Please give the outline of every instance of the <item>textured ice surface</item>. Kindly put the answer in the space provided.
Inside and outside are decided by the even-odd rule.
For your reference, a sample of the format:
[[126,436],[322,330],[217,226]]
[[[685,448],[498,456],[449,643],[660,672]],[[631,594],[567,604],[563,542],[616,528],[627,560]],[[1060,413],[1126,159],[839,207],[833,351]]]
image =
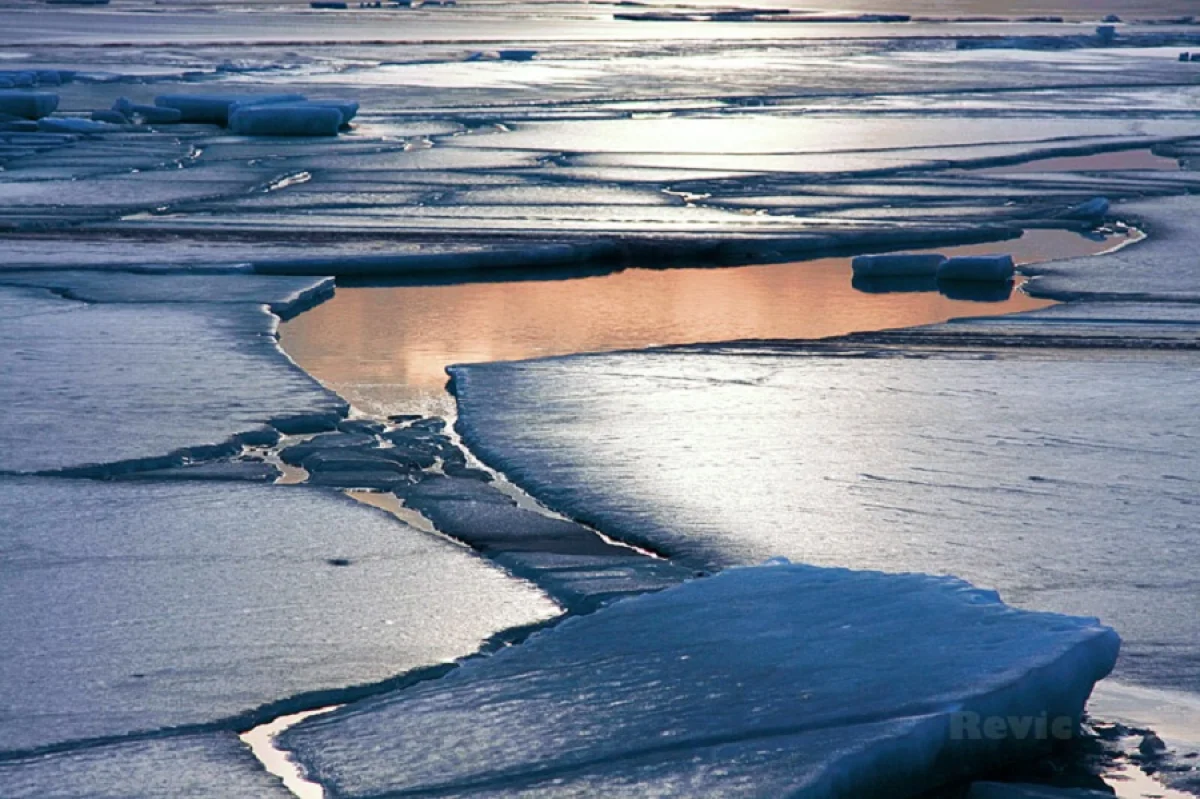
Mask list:
[[231,731],[207,734],[115,743],[103,746],[0,762],[0,794],[9,799],[176,799],[286,799],[292,795],[254,759],[247,747]]
[[332,703],[339,691],[465,656],[496,631],[549,618],[556,608],[538,592],[511,579],[463,549],[417,531],[341,495],[308,488],[225,484],[126,482],[0,477],[0,607],[0,638],[7,642],[0,664],[0,752],[30,750],[77,740],[110,737],[171,726],[221,723],[265,705],[312,692],[325,692]]
[[175,94],[155,97],[155,105],[178,110],[181,114],[181,121],[191,123],[210,123],[224,126],[230,123],[232,115],[238,109],[262,105],[303,102],[306,97],[297,94],[251,95]]
[[0,90],[0,113],[15,117],[31,119],[39,119],[52,113],[58,105],[59,99],[57,95],[44,92],[21,91],[13,90]]
[[542,513],[521,507],[495,487],[474,480],[449,477],[427,477],[415,486],[395,489],[407,507],[421,513],[443,533],[464,542],[510,570],[513,574],[532,580],[572,611],[590,610],[613,599],[675,585],[692,575],[686,568],[607,542],[593,531],[568,520],[549,518]]
[[1195,690],[1200,683],[1193,652],[1200,628],[1194,609],[1195,572],[1178,553],[1192,550],[1199,539],[1192,499],[1197,482],[1196,361],[1192,355],[1101,358],[1075,349],[1017,358],[930,352],[894,353],[869,341],[839,349],[753,346],[590,356],[456,368],[461,430],[472,449],[552,507],[626,541],[645,541],[694,565],[747,564],[778,553],[808,563],[954,574],[994,588],[1023,607],[1099,615],[1125,635],[1127,645],[1120,669],[1128,677]]
[[230,275],[210,274],[135,274],[126,272],[70,270],[54,271],[0,271],[0,284],[50,289],[67,298],[92,303],[245,303],[268,305],[277,315],[290,316],[333,292],[333,280],[329,278],[294,277],[245,274]]
[[308,421],[309,428],[330,425],[344,412],[346,404],[280,355],[273,335],[275,320],[265,308],[255,304],[93,305],[59,298],[39,289],[0,289],[0,404],[6,409],[0,429],[0,471],[31,472],[85,467],[127,461],[170,464],[170,452],[228,445],[235,434],[263,431],[265,424]]
[[[496,656],[467,663],[444,679],[313,719],[285,733],[280,741],[339,796],[413,795],[500,796],[758,796],[859,797],[885,786],[896,799],[1045,744],[1010,736],[984,741],[953,731],[957,713],[976,713],[1018,717],[1077,717],[1095,681],[1108,673],[1117,654],[1118,637],[1093,620],[1018,611],[958,580],[775,565],[735,570],[620,603],[560,625]],[[896,653],[884,659],[864,656],[882,646]]]
[[1029,284],[1030,293],[1055,299],[1142,300],[1193,302],[1200,300],[1200,270],[1197,266],[1194,219],[1200,208],[1200,197],[1186,195],[1116,206],[1111,210],[1113,215],[1140,221],[1150,233],[1148,240],[1107,256],[1053,263],[1032,268],[1031,273],[1039,276]]

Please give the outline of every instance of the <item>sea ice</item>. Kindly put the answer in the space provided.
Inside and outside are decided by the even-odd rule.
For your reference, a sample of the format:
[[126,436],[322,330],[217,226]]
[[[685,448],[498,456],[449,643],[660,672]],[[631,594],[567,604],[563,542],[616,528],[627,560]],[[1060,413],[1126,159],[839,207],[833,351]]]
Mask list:
[[120,129],[109,123],[74,117],[45,117],[38,120],[38,130],[47,133],[85,134],[112,132]]
[[[1082,350],[1069,345],[1070,325],[1045,323],[1065,337],[1056,351],[1052,332],[1021,355],[1028,334],[1003,321],[990,338],[980,324],[965,328],[961,338],[938,334],[921,347],[922,331],[861,336],[839,343],[719,345],[452,368],[462,436],[478,456],[556,511],[588,522],[619,540],[646,545],[696,569],[755,562],[776,553],[807,563],[954,574],[1000,590],[1018,606],[1103,617],[1127,640],[1119,672],[1132,681],[1194,689],[1200,673],[1193,656],[1200,626],[1194,607],[1194,569],[1177,555],[1197,545],[1194,505],[1200,434],[1194,417],[1198,375],[1194,348],[1138,349],[1135,325],[1117,321],[1106,332],[1119,348]],[[1177,337],[1196,336],[1196,320],[1175,308]]]
[[238,108],[261,104],[289,103],[304,102],[306,98],[298,94],[251,95],[227,95],[186,94],[182,95],[164,95],[156,97],[154,102],[156,106],[175,109],[181,112],[181,121],[189,123],[205,123],[227,126],[232,112]]
[[0,90],[0,113],[28,119],[39,119],[53,113],[59,102],[59,98],[57,94],[42,92],[7,90]]
[[240,106],[231,112],[229,119],[229,129],[236,135],[302,137],[325,136],[336,136],[343,123],[343,114],[338,108],[331,106],[285,103]]
[[1114,212],[1123,219],[1139,224],[1149,231],[1149,239],[1110,254],[1023,267],[1023,272],[1036,276],[1025,287],[1032,295],[1062,300],[1071,300],[1195,302],[1200,299],[1200,285],[1197,281],[1195,231],[1192,221],[1200,210],[1200,199],[1192,194],[1174,197],[1135,202],[1114,206]]
[[138,273],[104,270],[65,270],[0,271],[0,285],[50,289],[64,297],[90,303],[123,304],[135,303],[144,304],[260,304],[268,306],[275,315],[290,318],[334,294],[333,278],[299,277],[278,275],[234,274]]
[[1015,271],[1014,258],[1008,254],[996,254],[994,255],[959,256],[946,259],[937,267],[936,274],[939,281],[1005,282],[1013,278]]
[[491,796],[724,796],[862,797],[885,787],[897,799],[1046,748],[1057,738],[1071,735],[1094,683],[1110,672],[1120,644],[1116,634],[1093,620],[1013,610],[989,593],[952,578],[894,575],[776,564],[738,569],[620,602],[564,623],[494,656],[468,662],[446,677],[304,722],[281,735],[280,742],[338,796],[424,795]]
[[1103,197],[1098,197],[1073,207],[1061,214],[1061,218],[1098,222],[1102,221],[1109,212],[1110,208],[1110,203],[1108,199]]
[[292,795],[278,779],[268,774],[233,732],[219,732],[115,743],[69,751],[0,761],[0,795],[8,799],[177,799],[289,799]]
[[337,109],[341,115],[342,119],[341,125],[346,126],[357,114],[359,109],[359,105],[356,101],[345,100],[320,99],[306,101],[305,105],[317,107],[328,107]]
[[181,122],[183,115],[179,109],[152,105],[137,104],[122,96],[112,105],[112,110],[128,117],[138,117],[148,124],[169,124]]
[[335,493],[309,488],[197,482],[116,482],[50,478],[0,477],[0,638],[6,645],[0,664],[0,753],[35,751],[67,743],[191,725],[244,726],[285,711],[307,693],[309,706],[353,695],[354,688],[468,655],[497,631],[547,619],[557,612],[553,604],[532,587],[514,580],[466,550],[403,525],[394,518]]
[[294,432],[332,428],[347,409],[345,403],[296,367],[281,354],[273,337],[276,321],[263,306],[254,303],[88,304],[56,297],[41,289],[0,288],[0,357],[0,406],[5,407],[5,424],[0,425],[0,471],[30,472],[87,468],[93,473],[109,472],[117,461],[150,469],[178,464],[184,455],[237,450],[237,435],[270,435],[269,424]]
[[854,258],[852,264],[853,273],[857,277],[899,277],[934,276],[947,257],[937,254],[922,254],[900,253],[896,254],[864,255]]

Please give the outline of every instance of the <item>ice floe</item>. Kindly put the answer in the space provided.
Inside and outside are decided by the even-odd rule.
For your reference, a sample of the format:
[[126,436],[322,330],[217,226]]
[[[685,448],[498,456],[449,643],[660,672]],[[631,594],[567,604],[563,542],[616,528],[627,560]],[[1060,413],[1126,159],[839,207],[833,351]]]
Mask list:
[[237,109],[254,105],[304,102],[306,98],[300,94],[286,94],[268,95],[238,95],[176,94],[162,95],[155,98],[155,106],[179,110],[181,117],[180,121],[191,123],[205,123],[225,126],[229,124],[231,114]]
[[293,136],[297,137],[336,136],[343,123],[342,112],[331,106],[285,103],[275,104],[241,106],[232,111],[229,118],[229,128],[234,134],[260,136]]
[[57,94],[42,92],[7,90],[0,90],[0,113],[27,119],[39,119],[50,115],[58,107],[59,99]]
[[[1189,688],[1200,675],[1189,655],[1200,635],[1200,621],[1192,610],[1194,574],[1178,554],[1195,545],[1193,510],[1198,435],[1192,398],[1197,382],[1193,353],[1156,357],[1152,348],[1137,353],[1134,324],[1098,330],[1100,353],[1070,347],[1071,326],[1060,322],[1062,349],[1044,327],[1037,342],[1001,321],[990,339],[978,326],[925,338],[920,330],[813,343],[721,345],[452,368],[463,438],[482,459],[560,513],[586,520],[620,540],[646,544],[696,568],[753,562],[777,553],[809,563],[954,574],[994,588],[1022,607],[1099,615],[1124,634],[1127,650],[1119,670],[1130,680]],[[1195,324],[1160,325],[1195,340]],[[1097,307],[1099,318],[1121,309]]]
[[[445,678],[313,719],[285,732],[281,741],[317,779],[340,796],[414,795],[529,796],[742,796],[857,797],[883,785],[898,799],[1018,756],[1032,754],[1069,735],[1095,682],[1111,670],[1119,644],[1116,634],[1092,620],[1018,611],[958,580],[914,575],[895,576],[787,565],[737,569],[620,603],[564,623],[490,658],[468,662]],[[888,659],[869,657],[863,647],[866,641],[894,652]]]
[[237,450],[239,440],[274,438],[271,425],[292,432],[331,428],[346,411],[345,403],[304,374],[279,353],[273,335],[275,320],[264,307],[253,303],[205,304],[86,304],[54,296],[46,291],[12,288],[0,290],[0,369],[9,377],[0,384],[0,400],[6,409],[6,424],[0,428],[0,471],[32,472],[69,469],[101,471],[173,466],[187,455]]
[[534,589],[511,579],[464,550],[400,524],[394,518],[322,489],[215,483],[116,482],[0,476],[0,592],[6,612],[0,616],[0,636],[8,643],[0,667],[0,753],[36,751],[77,742],[200,724],[240,730],[292,708],[303,709],[354,697],[356,688],[469,655],[494,632],[551,618],[557,608]]
[[1200,287],[1197,283],[1194,232],[1189,222],[1200,208],[1200,200],[1193,196],[1182,196],[1126,204],[1114,207],[1115,214],[1143,225],[1150,233],[1148,240],[1104,256],[1043,264],[1027,270],[1037,277],[1028,284],[1031,294],[1057,299],[1069,299],[1190,302],[1200,299]]
[[900,253],[896,254],[864,255],[854,258],[852,264],[853,273],[857,277],[909,277],[934,276],[947,257],[939,254],[922,254]]
[[292,796],[278,780],[267,774],[232,731],[119,742],[77,750],[0,761],[0,794],[9,799],[172,799],[185,796],[191,799],[288,799]]
[[1011,280],[1015,272],[1014,258],[1009,254],[994,254],[992,255],[958,256],[947,259],[937,266],[936,277],[941,281],[1004,282]]

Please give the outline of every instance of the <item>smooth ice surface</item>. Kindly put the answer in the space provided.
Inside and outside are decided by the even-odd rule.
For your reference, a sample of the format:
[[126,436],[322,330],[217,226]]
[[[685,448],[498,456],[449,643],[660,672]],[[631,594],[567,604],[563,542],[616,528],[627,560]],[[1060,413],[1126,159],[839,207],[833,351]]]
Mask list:
[[161,461],[174,451],[229,444],[234,434],[261,431],[267,423],[314,418],[332,421],[344,413],[345,403],[281,356],[273,335],[275,320],[266,309],[256,304],[91,305],[59,298],[39,289],[0,289],[0,405],[6,409],[0,431],[0,472],[32,472],[86,467],[125,461]]
[[933,276],[946,259],[943,255],[932,253],[917,254],[913,253],[897,253],[895,254],[863,255],[853,259],[852,268],[855,276],[872,277],[921,276]]
[[177,799],[287,799],[292,796],[277,779],[268,774],[233,732],[216,733],[129,742],[0,762],[0,794],[7,799]]
[[9,90],[0,90],[0,112],[11,116],[32,119],[39,119],[52,113],[58,105],[60,99],[55,93]]
[[1150,233],[1147,240],[1111,255],[1046,264],[1025,271],[1038,276],[1029,285],[1030,293],[1056,299],[1145,300],[1184,302],[1200,301],[1194,220],[1200,211],[1200,197],[1186,195],[1114,206],[1113,216],[1140,221]]
[[1200,541],[1193,501],[1197,482],[1196,360],[1193,355],[1101,357],[1085,351],[1037,352],[1023,357],[928,352],[892,353],[866,340],[844,349],[754,346],[615,354],[455,368],[461,431],[476,453],[552,507],[626,541],[645,541],[696,566],[755,562],[778,553],[806,563],[955,574],[993,588],[1020,606],[1099,616],[1119,630],[1128,644],[1119,669],[1127,679],[1194,690],[1200,687],[1195,648],[1200,626],[1194,607],[1196,576],[1184,554]]
[[322,298],[333,294],[334,287],[332,278],[293,277],[246,274],[229,275],[211,274],[137,274],[125,272],[91,270],[0,271],[0,285],[33,287],[50,289],[66,298],[91,303],[244,303],[268,305],[277,315],[290,316]]
[[265,705],[312,692],[326,692],[326,705],[337,701],[338,692],[467,655],[498,630],[547,619],[556,608],[537,591],[510,578],[463,549],[417,531],[341,495],[308,488],[227,484],[124,482],[0,477],[0,625],[0,640],[7,642],[0,660],[0,752],[26,751],[82,739],[104,738],[172,726],[221,723]]
[[[470,662],[441,680],[305,722],[282,735],[281,742],[339,796],[424,795],[489,796],[755,796],[858,797],[885,785],[896,799],[1046,743],[966,740],[951,733],[953,714],[964,711],[1020,716],[1078,717],[1094,682],[1108,673],[1117,654],[1118,636],[1093,620],[1018,611],[956,579],[772,565],[739,569],[626,601],[573,620],[489,658]],[[894,653],[888,658],[870,657],[881,646]]]

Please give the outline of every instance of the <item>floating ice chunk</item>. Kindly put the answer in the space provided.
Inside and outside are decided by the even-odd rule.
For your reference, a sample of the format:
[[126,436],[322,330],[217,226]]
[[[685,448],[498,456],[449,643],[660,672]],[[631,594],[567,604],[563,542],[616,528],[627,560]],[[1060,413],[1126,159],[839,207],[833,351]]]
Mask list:
[[1001,282],[1011,280],[1016,269],[1011,254],[996,254],[997,255],[961,256],[946,259],[937,269],[937,279],[942,280],[975,281],[988,281]]
[[[341,691],[466,656],[495,631],[549,619],[556,609],[542,594],[459,548],[420,533],[345,497],[320,489],[225,482],[151,480],[132,482],[0,477],[0,637],[5,646],[0,668],[0,796],[9,799],[4,766],[10,755],[89,739],[108,738],[189,725],[234,726],[263,719],[268,705],[307,694],[336,702]],[[330,569],[331,560],[350,561],[351,568]],[[171,370],[158,370],[160,380],[171,380]],[[147,796],[133,789],[119,796]],[[75,797],[103,795],[84,790]]]
[[91,120],[93,121],[111,124],[122,125],[129,124],[130,120],[123,114],[118,111],[112,110],[99,110],[91,113]]
[[335,795],[347,797],[418,794],[492,796],[735,796],[860,797],[887,788],[887,795],[900,799],[1018,757],[1034,755],[1073,733],[1094,683],[1109,673],[1117,657],[1119,637],[1095,620],[1017,610],[957,579],[914,574],[896,575],[783,564],[737,569],[610,605],[430,682],[300,724],[278,739]]
[[27,119],[39,119],[53,113],[59,102],[58,94],[43,92],[34,92],[10,90],[0,90],[0,113]]
[[852,265],[854,275],[864,277],[896,277],[933,276],[946,259],[945,255],[935,254],[901,253],[865,255],[854,258]]
[[305,104],[272,104],[237,107],[229,116],[229,129],[237,135],[302,137],[325,136],[336,136],[343,123],[343,114],[337,107]]
[[112,110],[122,114],[127,117],[139,117],[148,124],[171,124],[181,122],[183,114],[179,109],[165,107],[137,104],[122,96],[112,105]]
[[1061,214],[1059,218],[1087,221],[1100,221],[1107,215],[1110,209],[1110,203],[1108,199],[1103,197],[1097,197],[1086,202],[1073,207]]
[[38,128],[40,132],[53,133],[85,134],[111,132],[117,129],[114,125],[105,122],[73,117],[67,118],[43,118],[38,121]]
[[359,104],[353,101],[345,100],[327,99],[329,100],[311,100],[306,102],[305,105],[317,107],[324,107],[335,108],[341,113],[342,119],[342,125],[346,125],[356,116],[359,109]]
[[501,60],[510,61],[532,61],[536,56],[538,51],[527,49],[504,49],[497,52]]
[[172,108],[181,112],[181,121],[187,123],[205,123],[225,126],[229,124],[230,115],[235,108],[269,104],[302,102],[306,99],[303,95],[293,94],[265,95],[201,95],[164,95],[155,98],[155,105],[164,108]]
[[537,50],[511,49],[503,49],[505,50],[485,51],[478,51],[473,53],[465,59],[469,62],[484,61],[512,61],[521,62],[533,60],[537,54]]

